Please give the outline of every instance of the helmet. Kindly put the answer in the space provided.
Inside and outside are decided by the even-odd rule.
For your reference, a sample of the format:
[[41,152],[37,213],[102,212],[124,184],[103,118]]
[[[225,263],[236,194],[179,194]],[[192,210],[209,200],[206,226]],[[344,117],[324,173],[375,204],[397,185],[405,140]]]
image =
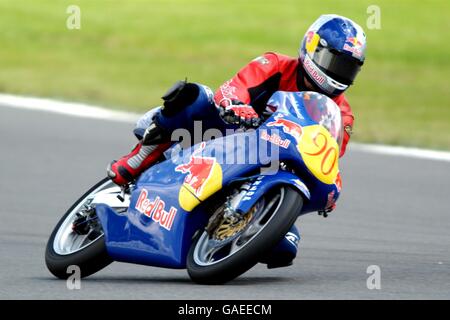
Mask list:
[[358,24],[347,18],[337,15],[328,14],[320,16],[309,28],[302,40],[299,51],[299,58],[307,76],[308,80],[326,94],[332,96],[338,95],[345,91],[353,82],[365,60],[366,38],[364,31]]

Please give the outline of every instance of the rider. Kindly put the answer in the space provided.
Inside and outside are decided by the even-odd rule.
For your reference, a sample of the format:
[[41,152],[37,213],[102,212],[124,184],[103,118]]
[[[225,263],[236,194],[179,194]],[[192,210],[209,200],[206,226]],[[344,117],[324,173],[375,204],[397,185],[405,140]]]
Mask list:
[[[138,122],[134,133],[140,141],[129,154],[111,163],[107,169],[108,175],[116,184],[123,185],[133,180],[160,158],[165,150],[171,145],[171,134],[177,127],[192,130],[194,120],[203,120],[203,129],[214,128],[223,129],[238,124],[256,127],[261,123],[262,112],[275,112],[266,102],[275,91],[314,91],[327,95],[340,107],[344,128],[344,137],[339,156],[344,155],[352,130],[354,117],[344,93],[353,82],[365,60],[366,37],[362,28],[350,19],[337,15],[321,15],[309,28],[301,41],[298,57],[292,57],[272,52],[268,52],[253,60],[238,72],[233,78],[221,85],[214,95],[208,87],[198,84],[180,80],[162,97],[164,102],[162,107],[155,108],[145,114]],[[296,248],[285,258],[280,258],[268,263],[269,267],[289,265],[296,254],[299,236],[295,226],[284,238]]]

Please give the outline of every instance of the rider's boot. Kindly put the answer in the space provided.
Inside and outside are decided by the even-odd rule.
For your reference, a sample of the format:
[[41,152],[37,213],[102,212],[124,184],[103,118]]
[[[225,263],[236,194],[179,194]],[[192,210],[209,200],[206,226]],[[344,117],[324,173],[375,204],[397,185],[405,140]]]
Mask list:
[[135,146],[130,153],[117,160],[110,163],[107,169],[107,175],[113,182],[119,185],[125,185],[134,180],[145,170],[155,163],[163,154],[171,144],[163,130],[154,123],[152,123],[145,132],[142,138]]

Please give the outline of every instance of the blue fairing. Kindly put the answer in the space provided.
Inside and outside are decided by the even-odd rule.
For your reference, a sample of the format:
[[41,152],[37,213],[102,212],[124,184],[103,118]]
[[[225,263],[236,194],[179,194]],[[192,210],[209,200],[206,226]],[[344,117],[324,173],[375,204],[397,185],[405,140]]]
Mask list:
[[[185,268],[187,254],[196,231],[203,228],[207,222],[208,198],[202,199],[197,196],[198,203],[187,211],[180,206],[181,190],[186,188],[187,174],[175,169],[192,161],[193,156],[212,159],[219,165],[214,167],[221,179],[221,186],[225,187],[237,179],[250,176],[258,176],[259,183],[253,187],[253,196],[245,203],[241,203],[240,210],[245,211],[265,192],[271,187],[281,183],[290,184],[302,194],[305,200],[302,214],[323,209],[330,200],[329,196],[332,191],[336,201],[339,192],[334,184],[325,184],[317,180],[304,164],[298,151],[296,139],[279,128],[266,125],[282,114],[283,118],[303,126],[315,124],[309,117],[301,115],[305,112],[295,96],[286,97],[283,93],[272,97],[272,103],[278,103],[283,106],[255,131],[248,131],[226,136],[201,145],[196,145],[183,152],[174,148],[170,159],[153,166],[141,175],[132,192],[130,205],[127,212],[119,214],[105,205],[97,205],[97,212],[105,233],[106,246],[109,254],[114,260],[170,268]],[[261,167],[266,167],[279,160],[289,164],[298,175],[288,171],[261,171]],[[277,135],[280,139],[277,143],[268,140],[267,136]],[[209,197],[221,188],[212,190]]]
[[[170,170],[162,164],[154,167],[146,173],[146,178],[141,178],[132,194],[130,206],[127,212],[123,214],[117,214],[110,208],[106,206],[97,206],[97,211],[105,231],[105,236],[107,251],[114,260],[170,268],[185,268],[187,252],[188,252],[194,232],[206,224],[207,216],[200,207],[194,212],[187,213],[178,206],[178,193],[184,177],[174,177],[172,168],[172,178],[166,178]],[[165,202],[165,208],[173,207],[177,210],[170,230],[166,229],[136,209],[136,205],[142,190],[148,191],[148,199],[153,200],[158,197]]]

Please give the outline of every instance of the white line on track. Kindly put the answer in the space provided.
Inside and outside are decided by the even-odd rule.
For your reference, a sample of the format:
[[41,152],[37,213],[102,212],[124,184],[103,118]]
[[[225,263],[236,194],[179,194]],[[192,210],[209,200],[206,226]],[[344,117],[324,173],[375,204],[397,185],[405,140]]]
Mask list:
[[[72,116],[90,118],[113,121],[128,122],[135,122],[141,114],[128,112],[110,110],[102,107],[89,105],[80,103],[66,102],[49,99],[21,96],[6,94],[0,94],[0,106],[38,111],[43,111],[57,113]],[[450,162],[450,152],[414,148],[395,146],[355,143],[351,143],[349,147],[352,150],[387,155],[443,161]]]
[[124,122],[135,122],[140,116],[140,114],[128,112],[110,110],[105,108],[79,103],[66,102],[48,99],[30,97],[26,97],[6,94],[0,94],[0,105],[15,108],[49,112],[63,114],[71,116],[90,118]]
[[405,157],[422,159],[435,160],[450,162],[450,152],[431,150],[398,146],[379,145],[373,144],[369,144],[355,143],[349,143],[349,149],[363,152],[379,154],[397,156],[401,156]]

